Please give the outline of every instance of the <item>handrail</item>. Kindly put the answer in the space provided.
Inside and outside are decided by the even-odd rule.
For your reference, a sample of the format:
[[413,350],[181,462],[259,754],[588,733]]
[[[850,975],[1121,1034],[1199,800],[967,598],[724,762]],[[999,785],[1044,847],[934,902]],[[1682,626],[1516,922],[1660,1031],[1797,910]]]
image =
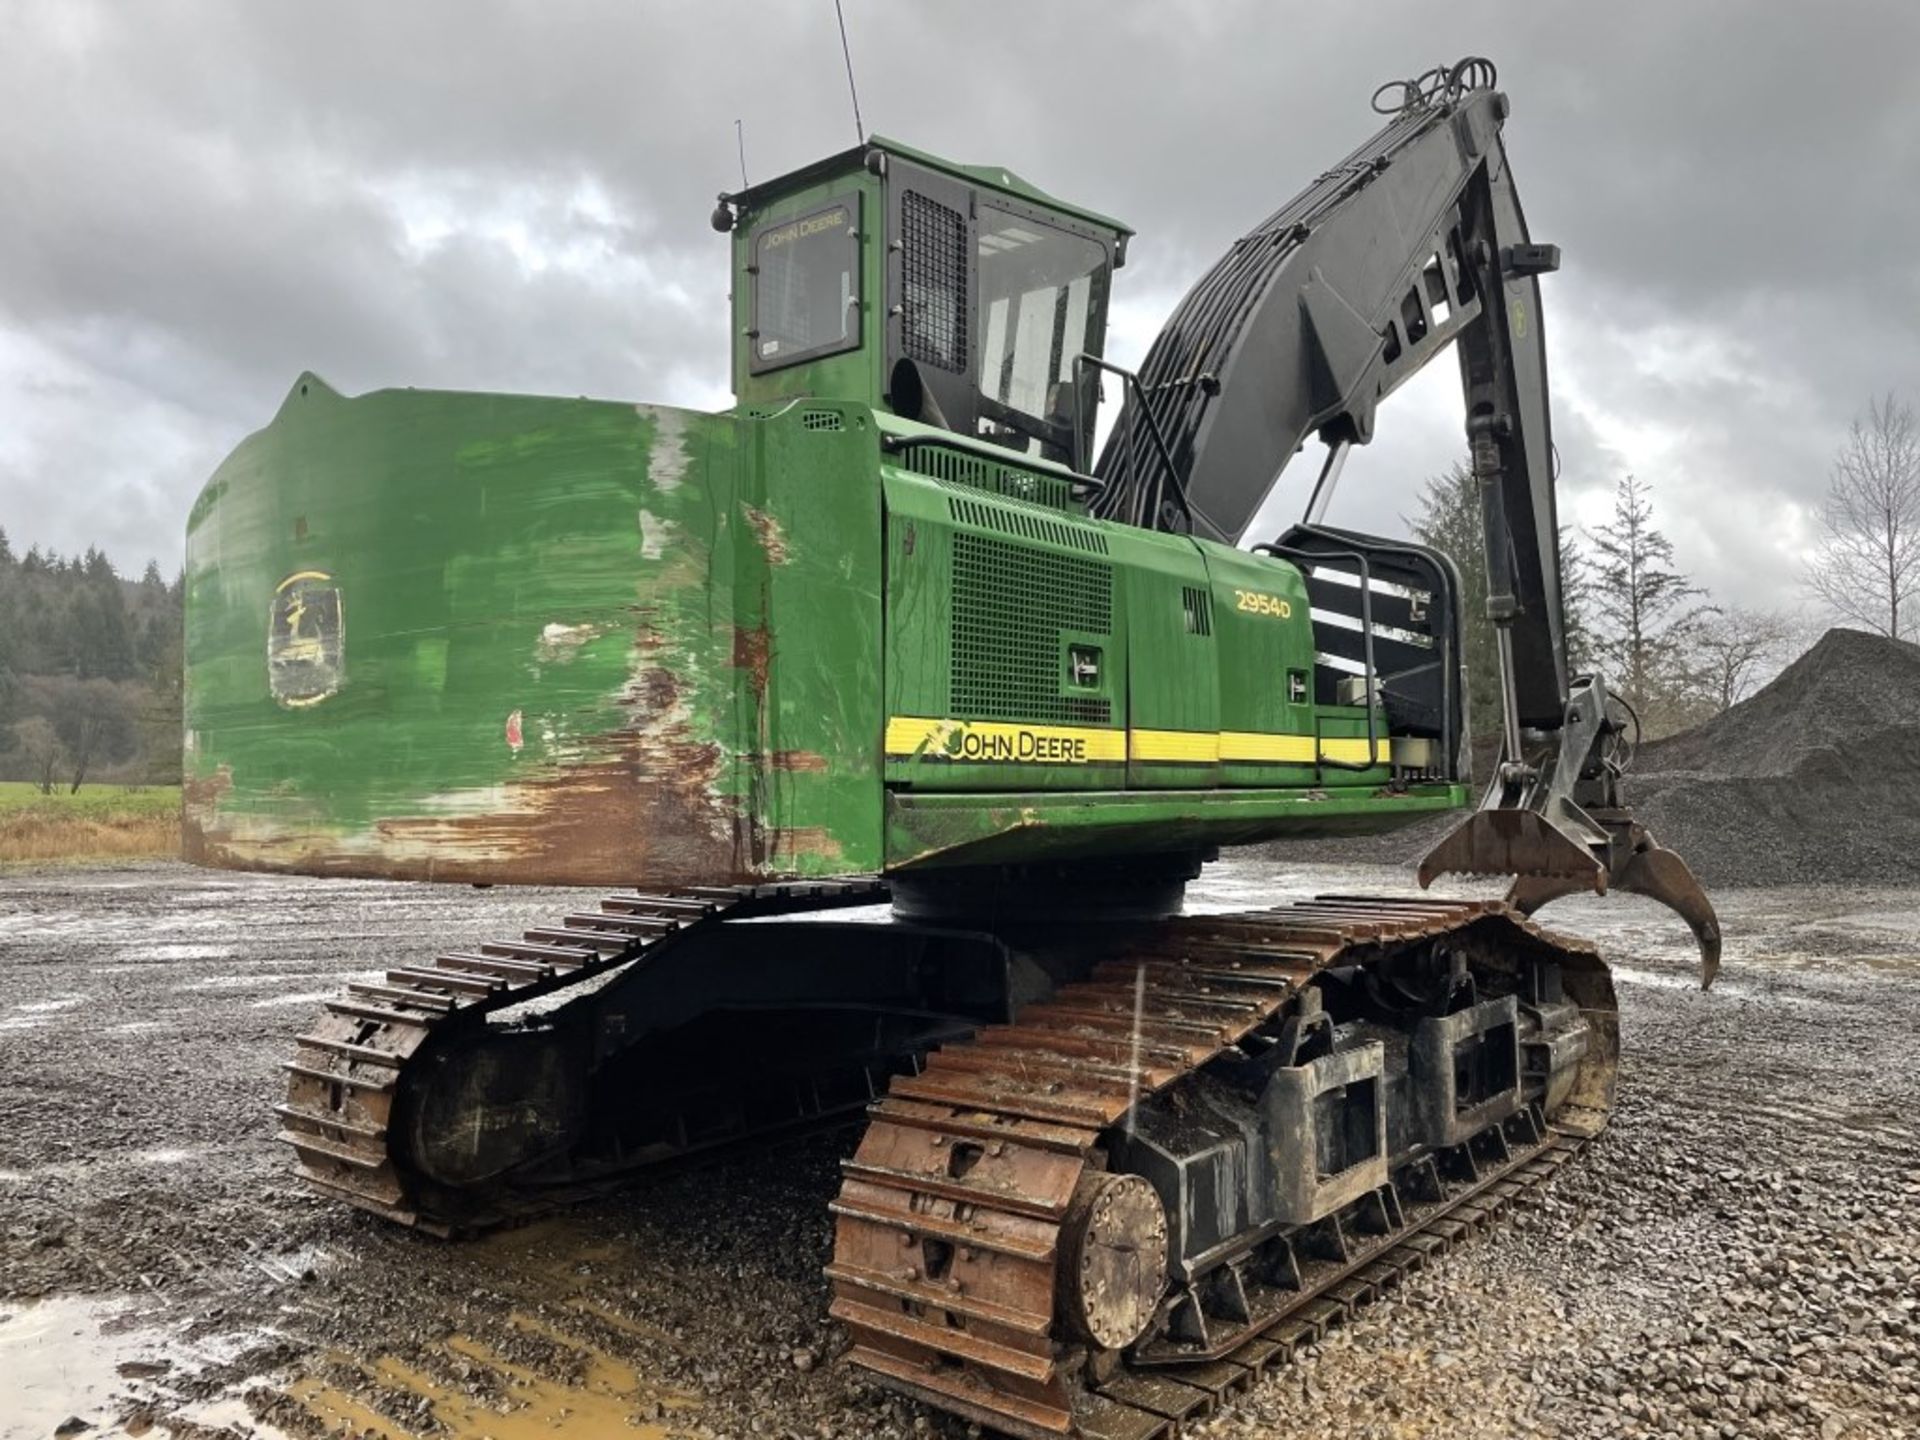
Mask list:
[[1083,364],[1122,377],[1123,384],[1131,385],[1166,474],[1166,482],[1186,524],[1187,533],[1191,533],[1191,512],[1182,483],[1174,466],[1170,452],[1156,418],[1147,403],[1144,391],[1137,374],[1089,353],[1083,352],[1075,357],[1073,364],[1073,391],[1077,410],[1081,392],[1080,371]]

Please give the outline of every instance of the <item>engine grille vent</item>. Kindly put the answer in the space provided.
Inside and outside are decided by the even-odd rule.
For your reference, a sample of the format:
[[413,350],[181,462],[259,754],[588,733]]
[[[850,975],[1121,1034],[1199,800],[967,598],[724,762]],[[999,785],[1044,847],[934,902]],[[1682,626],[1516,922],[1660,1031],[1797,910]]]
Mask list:
[[1109,699],[1062,694],[1065,654],[1062,632],[1095,637],[1111,634],[1112,568],[1103,562],[1039,551],[989,537],[957,532],[952,537],[953,602],[950,697],[954,717],[990,720],[1106,724],[1112,719]]
[[954,521],[979,528],[993,529],[1025,541],[1040,542],[1102,555],[1107,553],[1106,537],[1098,530],[1065,522],[1046,514],[954,496],[949,498],[949,511]]
[[808,410],[801,414],[801,425],[804,430],[813,431],[842,431],[845,427],[841,412],[829,410]]
[[964,373],[968,366],[967,236],[965,219],[960,213],[909,189],[902,195],[901,214],[902,244],[902,350],[907,357],[957,373]]
[[916,445],[902,452],[905,468],[945,483],[983,491],[1065,512],[1073,508],[1069,483],[1055,476],[1041,474],[937,445]]

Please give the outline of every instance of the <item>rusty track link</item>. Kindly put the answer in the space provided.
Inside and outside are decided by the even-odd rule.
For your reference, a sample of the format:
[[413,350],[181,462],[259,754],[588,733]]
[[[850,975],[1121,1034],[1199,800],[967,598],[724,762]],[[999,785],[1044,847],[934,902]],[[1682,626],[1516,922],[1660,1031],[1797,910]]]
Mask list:
[[885,883],[872,876],[814,882],[618,893],[602,898],[596,909],[567,914],[558,924],[532,927],[515,938],[442,953],[427,964],[395,966],[376,983],[350,983],[340,997],[327,1002],[314,1028],[298,1037],[296,1056],[282,1065],[289,1077],[286,1100],[274,1108],[283,1126],[276,1137],[295,1149],[300,1177],[324,1193],[402,1224],[444,1232],[449,1226],[420,1207],[410,1189],[404,1160],[395,1151],[396,1106],[407,1075],[439,1035],[480,1024],[488,1014],[594,980],[625,967],[658,961],[688,935],[729,919],[787,914],[881,902],[889,895]]
[[1062,1323],[1060,1269],[1071,1261],[1076,1194],[1102,1172],[1101,1138],[1142,1097],[1165,1089],[1270,1022],[1318,971],[1393,946],[1469,929],[1567,954],[1594,954],[1587,944],[1550,935],[1501,901],[1460,902],[1328,896],[1273,910],[1170,920],[1006,1025],[980,1031],[971,1043],[938,1049],[919,1074],[897,1078],[870,1112],[870,1124],[831,1207],[836,1220],[831,1313],[851,1330],[851,1359],[884,1383],[999,1431],[1026,1437],[1084,1436],[1091,1440],[1156,1440],[1250,1384],[1263,1370],[1486,1221],[1555,1170],[1587,1136],[1546,1130],[1535,1114],[1516,1150],[1472,1181],[1410,1211],[1409,1221],[1357,1254],[1303,1268],[1300,1286],[1264,1308],[1223,1356],[1195,1364],[1134,1365],[1093,1351]]

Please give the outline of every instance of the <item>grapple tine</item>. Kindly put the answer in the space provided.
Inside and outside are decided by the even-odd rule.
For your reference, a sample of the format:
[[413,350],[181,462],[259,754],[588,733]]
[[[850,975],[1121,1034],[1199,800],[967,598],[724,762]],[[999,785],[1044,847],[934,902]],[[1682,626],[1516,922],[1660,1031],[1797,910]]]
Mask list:
[[1545,905],[1564,896],[1592,889],[1587,877],[1557,876],[1530,874],[1515,877],[1505,897],[1507,903],[1528,916]]
[[1677,853],[1660,846],[1644,831],[1645,847],[1635,849],[1615,880],[1621,889],[1653,898],[1678,914],[1691,929],[1700,948],[1702,991],[1710,988],[1720,968],[1721,933],[1715,909],[1688,865]]
[[1604,895],[1610,882],[1607,870],[1589,846],[1563,832],[1545,815],[1525,809],[1484,809],[1472,815],[1431,850],[1419,865],[1418,880],[1423,889],[1443,874],[1537,877],[1568,885],[1558,895],[1588,888]]
[[[1709,990],[1720,969],[1721,933],[1716,912],[1700,883],[1680,855],[1659,845],[1648,832],[1636,824],[1632,828],[1629,856],[1611,879],[1619,890],[1644,895],[1665,905],[1686,921],[1700,949],[1702,989]],[[1559,898],[1591,888],[1586,876],[1517,875],[1505,897],[1508,903],[1528,916]]]

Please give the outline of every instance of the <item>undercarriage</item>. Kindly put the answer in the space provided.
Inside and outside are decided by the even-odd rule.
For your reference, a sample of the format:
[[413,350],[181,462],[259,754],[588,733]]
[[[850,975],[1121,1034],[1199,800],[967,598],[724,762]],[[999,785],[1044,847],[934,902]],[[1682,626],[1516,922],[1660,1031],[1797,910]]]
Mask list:
[[836,1200],[832,1311],[853,1337],[849,1359],[887,1385],[1011,1434],[1148,1437],[1172,1432],[1543,1180],[1606,1121],[1617,1045],[1611,982],[1591,946],[1550,935],[1503,902],[1336,897],[1224,915],[1105,919],[1098,910],[1049,919],[1008,890],[994,932],[940,924],[936,894],[913,892],[905,908],[931,917],[849,920],[826,912],[887,900],[881,881],[856,879],[815,884],[614,895],[557,923],[351,986],[301,1041],[281,1115],[307,1180],[368,1210],[437,1233],[470,1231],[549,1208],[644,1169],[871,1113]]

